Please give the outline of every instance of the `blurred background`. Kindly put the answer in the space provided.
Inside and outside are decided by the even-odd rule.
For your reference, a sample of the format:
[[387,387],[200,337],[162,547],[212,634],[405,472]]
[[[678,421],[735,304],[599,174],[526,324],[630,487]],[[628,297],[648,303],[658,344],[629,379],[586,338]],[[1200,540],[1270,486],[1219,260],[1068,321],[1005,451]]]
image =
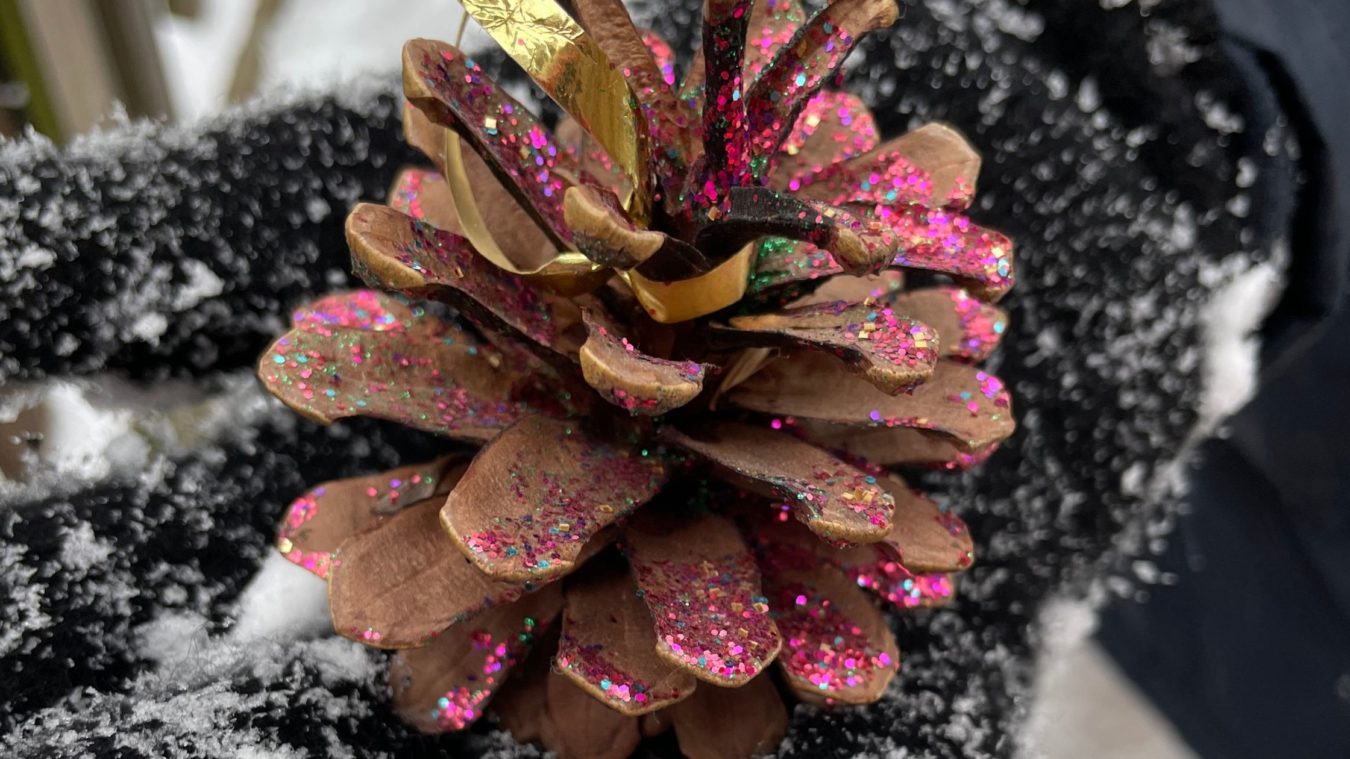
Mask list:
[[[1224,740],[1208,734],[1198,715],[1211,710],[1214,724],[1240,723],[1261,699],[1220,694],[1205,704],[1174,688],[1158,670],[1176,666],[1160,653],[1171,635],[1195,635],[1206,574],[1191,561],[1199,543],[1220,540],[1225,523],[1234,529],[1220,549],[1207,544],[1208,555],[1240,565],[1252,534],[1273,530],[1289,532],[1289,563],[1316,577],[1337,577],[1346,561],[1334,538],[1347,532],[1342,486],[1350,465],[1342,438],[1341,420],[1350,420],[1342,386],[1350,369],[1340,365],[1350,349],[1344,317],[1318,336],[1322,350],[1302,351],[1304,359],[1271,372],[1286,379],[1283,394],[1267,394],[1237,422],[1237,442],[1211,454],[1209,476],[1200,475],[1193,518],[1159,568],[1173,583],[1162,587],[1149,604],[1124,604],[1106,615],[1099,632],[1091,615],[1066,609],[1058,623],[1070,647],[1042,665],[1036,700],[1030,707],[1028,746],[1048,757],[1167,758],[1216,754]],[[0,134],[14,138],[30,128],[60,142],[123,117],[190,122],[279,87],[332,85],[365,71],[395,71],[403,41],[414,36],[453,38],[462,16],[454,0],[401,0],[395,4],[363,0],[0,0]],[[1309,108],[1311,122],[1345,124],[1346,100],[1325,93],[1350,73],[1350,0],[1305,1],[1282,18],[1280,2],[1229,0],[1217,3],[1235,40],[1272,59]],[[1225,667],[1260,658],[1261,647],[1299,643],[1298,635],[1248,630],[1223,639],[1233,641]],[[1309,518],[1243,514],[1243,497],[1275,503],[1294,493],[1294,510]],[[79,419],[43,419],[48,442],[79,438]],[[1335,691],[1318,697],[1350,704],[1350,672],[1340,675],[1331,661],[1327,680]],[[1330,650],[1346,641],[1333,620],[1327,634],[1304,641],[1315,650]],[[1238,473],[1266,469],[1262,482],[1237,495],[1227,492]],[[1305,680],[1275,672],[1263,681],[1275,687],[1300,687]],[[1307,143],[1340,158],[1325,161],[1334,170],[1345,151],[1316,139]],[[1266,613],[1255,595],[1245,600],[1247,619]],[[1324,542],[1311,548],[1298,543],[1307,528]],[[485,41],[470,24],[464,46],[471,48]],[[1224,610],[1209,606],[1209,624],[1223,626]],[[1316,37],[1304,37],[1310,24],[1320,27]],[[1295,443],[1284,447],[1262,442],[1277,439]],[[1284,424],[1283,437],[1266,437]],[[1214,589],[1204,603],[1226,594]],[[1258,576],[1269,568],[1246,570]]]
[[387,3],[311,0],[0,0],[0,132],[15,136],[27,124],[58,141],[88,130],[116,113],[157,119],[194,120],[277,84],[322,84],[373,69],[394,70],[403,40],[421,34],[453,35],[460,11],[454,0],[408,0],[399,2],[395,13]]

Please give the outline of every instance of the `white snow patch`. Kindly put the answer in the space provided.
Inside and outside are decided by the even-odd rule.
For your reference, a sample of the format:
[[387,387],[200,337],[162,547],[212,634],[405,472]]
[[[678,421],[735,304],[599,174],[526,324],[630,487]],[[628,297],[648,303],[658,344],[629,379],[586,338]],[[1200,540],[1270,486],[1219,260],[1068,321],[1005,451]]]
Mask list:
[[[232,684],[252,679],[264,684],[281,684],[293,677],[295,664],[301,663],[317,675],[317,688],[297,692],[300,699],[323,699],[331,719],[368,715],[369,705],[330,698],[330,692],[355,683],[368,688],[381,679],[385,660],[359,644],[334,636],[314,641],[242,640],[238,635],[210,636],[205,618],[193,613],[166,613],[137,630],[138,653],[156,664],[153,670],[141,674],[130,686],[130,692],[143,695],[132,703],[132,713],[113,712],[108,716],[119,723],[164,723],[166,733],[188,735],[201,742],[201,748],[213,756],[302,757],[311,753],[283,744],[267,731],[240,725],[229,731],[215,730],[215,721],[226,715],[240,715],[284,707],[268,689],[237,691]],[[356,756],[332,734],[330,744],[315,754],[337,758]],[[137,730],[118,737],[131,747],[141,739]]]
[[230,634],[231,640],[242,643],[261,639],[284,641],[313,637],[331,631],[326,583],[319,577],[287,560],[276,552],[270,552],[259,571],[241,595],[237,622]]
[[1254,160],[1245,156],[1238,159],[1237,163],[1238,173],[1235,179],[1237,186],[1244,189],[1252,187],[1256,182],[1260,174],[1259,167]]
[[77,350],[81,343],[79,339],[68,333],[61,333],[57,338],[56,342],[53,349],[56,354],[62,356],[70,356]]
[[47,249],[36,247],[30,247],[20,252],[15,262],[18,267],[41,270],[48,268],[56,261],[55,253]]
[[[407,38],[429,36],[438,39],[454,39],[462,10],[455,0],[402,0],[394,13],[384,4],[352,0],[289,0],[261,33],[259,56],[261,89],[266,92],[282,87],[329,87],[375,72],[388,74]],[[186,124],[221,111],[252,22],[256,0],[204,0],[200,16],[191,20],[165,14],[154,30],[166,61],[170,93],[176,109]],[[469,22],[463,47],[471,52],[485,48],[490,40],[473,22]],[[352,39],[354,30],[359,30],[360,44],[343,44]]]
[[336,636],[331,636],[304,644],[309,661],[315,664],[321,678],[329,687],[344,681],[378,678],[380,674],[380,666],[383,662],[383,657],[372,654],[371,650],[355,642]]
[[154,344],[158,342],[158,338],[164,334],[168,326],[167,318],[162,314],[155,311],[143,314],[134,321],[130,328],[131,335],[140,340]]
[[180,265],[188,277],[187,283],[173,290],[173,299],[172,308],[176,311],[185,311],[210,298],[220,295],[224,289],[224,282],[208,267],[200,261],[193,259],[185,259]]
[[[263,43],[263,86],[297,82],[309,85],[329,84],[356,75],[388,69],[391,62],[399,61],[404,41],[417,37],[453,40],[463,13],[456,0],[402,0],[393,14],[385,4],[345,0],[290,0],[283,7]],[[475,22],[469,20],[462,47],[471,52],[486,48],[491,41]],[[332,44],[334,39],[350,38],[353,30],[361,30],[361,45]]]
[[1146,38],[1146,48],[1150,63],[1163,76],[1172,76],[1188,65],[1201,59],[1202,51],[1189,40],[1187,29],[1166,22],[1155,18],[1148,25],[1149,33]]
[[44,584],[31,582],[37,570],[23,563],[23,559],[27,552],[26,547],[10,544],[0,546],[0,575],[5,576],[12,590],[3,600],[4,623],[0,625],[0,656],[7,656],[21,646],[28,631],[50,627],[51,619],[42,609]]
[[1121,492],[1127,495],[1142,495],[1145,491],[1144,486],[1147,473],[1147,468],[1144,463],[1135,461],[1121,474],[1120,485]]
[[1196,759],[1175,730],[1140,693],[1098,645],[1087,642],[1061,655],[1064,670],[1059,676],[1043,683],[1032,709],[1032,719],[1038,721],[1041,732],[1031,733],[1018,752],[1021,756],[1054,759],[1093,757],[1116,759]]
[[165,381],[148,389],[111,375],[7,387],[0,399],[0,504],[71,490],[111,476],[154,477],[166,456],[179,455],[206,444],[246,432],[276,404],[259,387],[252,374],[246,371],[225,378],[218,393],[207,395],[188,381]]
[[65,531],[65,538],[60,551],[60,562],[74,572],[85,573],[93,567],[106,562],[113,552],[114,546],[110,543],[97,537],[94,533],[91,525],[87,522],[80,522],[76,526]]
[[111,443],[129,429],[131,417],[130,411],[118,409],[97,409],[90,403],[82,387],[73,382],[58,381],[41,388],[21,388],[16,396],[23,399],[0,415],[0,444],[5,448],[0,454],[0,501],[5,500],[13,483],[10,478],[44,472],[53,477],[89,480],[103,478],[109,471],[108,453]]
[[995,23],[1000,30],[1025,42],[1033,42],[1040,37],[1044,30],[1044,20],[1039,14],[1027,11],[1015,5],[1004,2],[991,2],[988,9],[993,18]]
[[1099,86],[1094,77],[1088,76],[1081,81],[1076,98],[1076,104],[1083,113],[1095,113],[1101,106],[1101,98]]
[[0,227],[0,280],[16,288],[16,292],[36,287],[38,282],[37,273],[48,268],[54,264],[57,258],[55,252],[28,243],[22,248],[18,248],[12,243],[5,239],[6,235],[4,229]]
[[255,747],[242,747],[236,755],[240,759],[301,759],[305,754],[294,749],[273,747],[269,748]]
[[243,668],[263,677],[286,665],[280,652],[301,652],[305,660],[314,665],[322,681],[329,687],[350,680],[372,679],[378,676],[378,658],[360,644],[335,636],[309,641],[282,640],[280,636],[254,637],[239,634],[239,627],[227,635],[210,636],[206,619],[199,614],[188,612],[171,612],[162,614],[136,630],[137,654],[157,664],[156,670],[146,677],[204,681],[218,679],[219,674]]
[[313,197],[306,201],[306,213],[311,222],[317,223],[328,217],[332,213],[332,209],[329,203],[322,198],[318,197]]
[[1203,120],[1208,127],[1223,134],[1236,134],[1244,130],[1245,122],[1242,116],[1230,110],[1226,103],[1219,100],[1213,93],[1201,90],[1194,97],[1195,103]]
[[1205,385],[1201,406],[1200,432],[1206,436],[1251,399],[1257,388],[1260,342],[1257,331],[1265,318],[1275,306],[1284,285],[1284,273],[1287,249],[1279,245],[1268,261],[1235,273],[1234,269],[1244,264],[1244,257],[1236,257],[1203,277],[1227,279],[1227,284],[1217,290],[1205,308],[1203,316],[1204,348],[1203,376]]
[[1040,646],[1042,654],[1037,668],[1042,676],[1046,670],[1056,666],[1056,654],[1078,646],[1096,631],[1098,624],[1098,603],[1093,599],[1061,596],[1047,599],[1039,610],[1037,628],[1040,633]]
[[[1202,375],[1204,384],[1199,421],[1190,438],[1170,462],[1157,468],[1152,476],[1142,465],[1131,466],[1122,473],[1120,487],[1125,493],[1182,492],[1185,485],[1184,466],[1197,444],[1211,435],[1218,426],[1251,398],[1257,388],[1260,342],[1257,330],[1276,302],[1283,286],[1287,247],[1277,243],[1267,263],[1251,264],[1245,253],[1200,270],[1200,283],[1215,292],[1203,309]],[[1045,749],[1041,736],[1056,736],[1063,703],[1053,706],[1046,691],[1070,676],[1066,662],[1082,660],[1084,643],[1097,627],[1099,607],[1108,595],[1128,595],[1129,587],[1122,578],[1107,578],[1106,583],[1092,583],[1084,596],[1051,599],[1043,605],[1035,628],[1039,636],[1036,677],[1037,700],[1032,704],[1021,742],[1020,754],[1027,757],[1040,756]],[[1180,248],[1193,244],[1199,230],[1191,212],[1178,208],[1171,231],[1171,241]],[[1151,562],[1135,561],[1131,568],[1136,579],[1146,583],[1167,580]],[[1129,687],[1116,686],[1125,709],[1140,712],[1127,727],[1150,719],[1147,708],[1131,701]],[[1129,305],[1148,312],[1161,305],[1144,300]]]
[[[1042,693],[1048,680],[1063,674],[1068,653],[1082,645],[1096,630],[1099,622],[1098,605],[1095,601],[1076,597],[1061,596],[1048,599],[1041,606],[1035,628],[1040,637],[1037,655],[1034,693]],[[1024,726],[1023,738],[1020,742],[1020,755],[1028,759],[1042,755],[1035,736],[1048,734],[1053,728],[1054,715],[1045,707],[1042,698],[1031,706],[1031,712]]]
[[221,109],[225,102],[225,97],[257,3],[246,0],[210,0],[201,4],[201,12],[196,18],[186,18],[172,14],[159,14],[154,28],[161,54],[165,59],[164,69],[175,112],[189,122]]
[[136,630],[137,652],[140,656],[161,666],[176,667],[189,665],[206,646],[208,639],[207,623],[201,615],[188,612],[174,612],[160,615]]

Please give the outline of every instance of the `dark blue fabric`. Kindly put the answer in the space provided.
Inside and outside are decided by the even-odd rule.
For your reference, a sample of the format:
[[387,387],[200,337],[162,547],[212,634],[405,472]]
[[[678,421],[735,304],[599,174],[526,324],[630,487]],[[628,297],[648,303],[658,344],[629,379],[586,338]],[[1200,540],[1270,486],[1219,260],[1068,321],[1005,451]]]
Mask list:
[[1230,52],[1250,91],[1244,116],[1255,121],[1286,118],[1300,139],[1302,184],[1286,188],[1290,214],[1280,209],[1281,179],[1267,174],[1255,188],[1253,208],[1264,224],[1287,224],[1292,256],[1288,290],[1266,327],[1265,363],[1260,394],[1232,422],[1228,437],[1208,443],[1191,479],[1190,510],[1158,565],[1178,582],[1154,590],[1147,604],[1124,603],[1107,612],[1099,639],[1201,755],[1216,757],[1350,757],[1350,446],[1345,437],[1350,425],[1350,321],[1346,293],[1350,254],[1350,136],[1344,129],[1350,122],[1350,3],[1343,0],[1216,0]]
[[1159,564],[1164,570],[1179,575],[1177,584],[1155,589],[1146,605],[1124,604],[1106,614],[1099,637],[1107,649],[1202,756],[1241,759],[1347,757],[1350,753],[1350,632],[1323,568],[1314,560],[1304,533],[1292,518],[1285,498],[1230,441],[1215,440],[1204,448],[1205,463],[1192,478],[1194,513],[1183,521]]
[[1270,322],[1268,331],[1277,349],[1283,339],[1298,338],[1340,306],[1350,271],[1350,156],[1350,92],[1345,83],[1350,71],[1350,3],[1345,0],[1213,0],[1228,39],[1250,50],[1261,65],[1299,133],[1307,184],[1302,198],[1303,208],[1294,232],[1295,255],[1291,262],[1289,293]]

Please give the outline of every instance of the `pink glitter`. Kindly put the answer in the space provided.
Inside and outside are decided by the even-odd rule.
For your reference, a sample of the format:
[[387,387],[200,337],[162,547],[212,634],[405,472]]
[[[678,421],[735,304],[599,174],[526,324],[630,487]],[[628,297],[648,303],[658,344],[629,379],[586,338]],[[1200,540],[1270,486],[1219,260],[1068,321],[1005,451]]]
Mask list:
[[836,71],[857,41],[849,31],[838,23],[835,17],[838,10],[827,7],[811,19],[796,35],[792,43],[779,50],[771,65],[762,72],[747,95],[748,113],[746,120],[752,156],[762,159],[758,173],[761,177],[766,173],[768,160],[776,152],[807,102]]
[[888,653],[874,647],[859,625],[842,614],[829,596],[803,582],[789,582],[775,589],[772,596],[776,619],[784,640],[784,649],[778,660],[790,676],[811,683],[825,698],[841,690],[859,688],[879,674],[892,672],[897,664]]
[[[503,501],[487,524],[467,523],[460,525],[464,544],[484,561],[541,579],[564,573],[579,554],[584,543],[604,527],[641,505],[665,484],[666,474],[659,461],[593,437],[566,423],[530,417],[504,433],[480,455],[480,459],[495,460],[500,472],[509,473],[500,484],[498,496]],[[515,457],[507,461],[493,458],[509,454]],[[453,492],[450,499],[452,509],[456,499]]]
[[[878,205],[869,209],[853,206],[862,216],[840,213],[836,218],[856,231],[870,248],[896,251],[890,265],[947,274],[962,280],[983,299],[996,299],[1013,286],[1012,242],[1002,234],[976,226],[968,218],[943,210],[914,205],[892,207]],[[795,282],[841,273],[843,269],[832,254],[811,244],[778,239],[762,241],[759,248],[756,271],[749,290],[753,293]],[[884,229],[873,226],[872,221],[878,222]]]
[[878,555],[877,562],[869,566],[854,566],[849,569],[849,574],[859,586],[877,594],[897,607],[906,608],[926,607],[944,604],[951,599],[954,590],[950,577],[942,573],[917,574],[909,571],[898,562]]
[[[781,314],[785,322],[782,329],[803,342],[834,353],[865,372],[875,366],[910,370],[923,373],[930,372],[937,359],[938,335],[926,325],[897,315],[895,311],[883,303],[872,304],[836,301],[787,310]],[[898,392],[904,387],[886,388]]]
[[[669,86],[675,86],[675,64],[676,60],[674,52],[670,45],[657,34],[649,30],[641,30],[642,41],[652,56],[658,68],[661,72],[663,81]],[[638,92],[639,100],[651,100],[649,92]]]
[[[295,315],[296,328],[276,342],[260,360],[260,376],[273,392],[314,417],[334,419],[357,415],[384,418],[424,430],[480,440],[484,429],[499,429],[513,422],[523,409],[508,398],[505,380],[493,391],[461,386],[452,375],[457,364],[489,361],[493,352],[419,309],[409,308],[387,295],[360,291],[318,300]],[[485,365],[480,368],[490,376],[496,372]]]
[[652,703],[678,700],[680,694],[677,689],[667,686],[663,687],[633,676],[614,664],[610,659],[603,646],[583,644],[568,634],[565,627],[554,662],[557,667],[573,671],[602,691],[604,698],[618,703],[644,705]]
[[437,701],[434,711],[436,722],[441,729],[449,731],[462,730],[482,716],[485,703],[500,687],[506,676],[528,649],[533,640],[536,620],[526,616],[518,631],[496,640],[490,630],[480,629],[471,633],[472,649],[465,657],[462,666],[472,666],[475,671],[465,683],[449,688]]
[[805,20],[801,7],[792,0],[758,0],[746,33],[746,46],[743,76],[745,81],[753,84],[771,60],[775,52],[791,41],[794,35]]
[[[770,182],[773,187],[795,190],[811,184],[816,176],[843,162],[872,150],[878,146],[878,134],[873,117],[863,101],[855,95],[840,91],[825,91],[817,94],[807,102],[779,149],[774,168],[770,171]],[[807,164],[793,157],[800,155],[827,156],[828,163]],[[821,149],[820,141],[828,141],[830,149]]]
[[808,478],[784,474],[770,475],[767,479],[786,496],[792,497],[793,508],[799,519],[809,526],[823,519],[837,519],[836,513],[842,511],[857,514],[874,526],[890,525],[894,507],[894,499],[876,484],[875,477],[840,462],[836,467],[816,469]]
[[965,281],[987,299],[995,299],[1010,289],[1014,282],[1011,241],[1005,235],[976,226],[969,218],[943,209],[933,209],[915,205],[893,206],[876,205],[870,212],[871,216],[887,224],[897,237],[899,246],[894,265],[946,273]]
[[442,110],[443,117],[490,163],[494,165],[519,187],[528,206],[554,236],[563,241],[571,241],[570,232],[562,217],[562,201],[568,183],[563,176],[577,176],[574,158],[559,149],[548,132],[529,111],[499,88],[470,57],[459,51],[448,50],[438,54],[426,53],[418,62],[419,74],[434,90],[435,106]]
[[974,297],[961,287],[935,287],[900,293],[889,300],[896,310],[929,322],[942,325],[941,348],[943,357],[974,363],[987,359],[998,345],[1006,331],[1007,317],[1001,310]]
[[843,205],[853,203],[895,205],[914,204],[933,205],[933,183],[928,173],[911,164],[898,150],[876,152],[844,163],[837,163],[803,179],[801,184],[807,196],[822,200],[832,205]]
[[439,174],[433,171],[417,169],[410,169],[399,175],[398,184],[391,190],[388,203],[393,208],[418,220],[425,220],[425,214],[422,204],[421,196],[424,185],[430,181],[443,181]]
[[[386,247],[381,253],[392,257],[405,267],[418,273],[427,284],[407,293],[413,296],[424,296],[434,291],[453,297],[460,306],[470,309],[476,314],[488,315],[546,347],[553,347],[558,340],[564,325],[557,311],[570,306],[529,286],[524,280],[495,266],[477,253],[465,239],[403,216],[407,226],[401,235],[385,243]],[[383,280],[358,257],[354,259],[354,272],[372,285],[383,286]],[[393,210],[370,210],[373,223],[386,223]]]
[[687,665],[703,670],[720,681],[743,683],[758,674],[778,650],[780,639],[769,614],[768,604],[760,589],[759,570],[748,552],[718,557],[699,556],[689,562],[667,561],[647,561],[634,549],[631,564],[640,589],[652,613],[658,640],[658,648]]
[[318,513],[319,506],[318,501],[324,496],[325,488],[320,486],[293,501],[279,530],[276,541],[278,548],[287,559],[326,580],[331,569],[332,555],[327,551],[304,551],[295,546],[294,542],[303,532],[306,523]]

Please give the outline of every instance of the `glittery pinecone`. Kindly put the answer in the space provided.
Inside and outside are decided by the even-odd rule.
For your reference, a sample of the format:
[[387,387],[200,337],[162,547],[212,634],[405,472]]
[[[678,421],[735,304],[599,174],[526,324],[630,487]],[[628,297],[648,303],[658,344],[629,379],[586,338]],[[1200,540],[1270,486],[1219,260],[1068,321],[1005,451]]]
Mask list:
[[491,709],[520,740],[540,739],[565,756],[625,756],[645,736],[673,727],[682,750],[690,756],[740,756],[772,748],[788,724],[783,694],[813,703],[856,704],[879,699],[901,661],[876,596],[901,609],[945,603],[973,551],[965,525],[883,467],[968,467],[986,458],[1014,430],[1009,397],[999,380],[975,367],[995,348],[1007,320],[993,302],[1013,284],[1011,243],[966,218],[980,159],[955,130],[935,124],[883,143],[858,97],[826,89],[859,37],[896,20],[894,0],[838,0],[808,19],[795,0],[708,0],[702,52],[676,88],[671,48],[633,25],[619,0],[577,0],[567,13],[553,0],[468,0],[463,5],[570,115],[552,131],[483,74],[471,57],[444,43],[415,39],[404,48],[405,132],[437,168],[404,171],[387,206],[359,205],[346,223],[356,272],[376,290],[331,295],[296,311],[293,327],[261,358],[260,375],[269,389],[297,411],[325,423],[354,414],[384,418],[480,447],[475,452],[320,486],[292,504],[277,541],[287,558],[329,579],[332,618],[339,633],[373,646],[400,650],[390,672],[396,708],[425,732],[463,729]]

